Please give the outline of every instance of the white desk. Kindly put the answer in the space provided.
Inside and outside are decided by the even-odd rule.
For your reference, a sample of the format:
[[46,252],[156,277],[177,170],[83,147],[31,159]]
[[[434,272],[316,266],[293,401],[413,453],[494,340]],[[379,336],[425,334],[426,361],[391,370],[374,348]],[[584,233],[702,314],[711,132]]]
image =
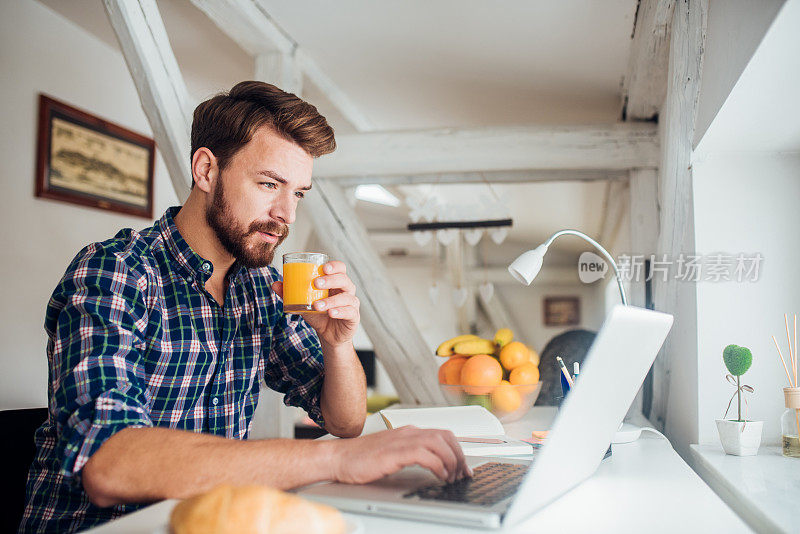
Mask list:
[[757,455],[743,457],[726,455],[720,446],[698,445],[691,445],[691,450],[697,471],[708,484],[724,501],[737,510],[744,520],[759,532],[789,533],[800,531],[800,459],[783,457],[779,446],[761,446]]
[[[614,445],[612,457],[603,461],[595,475],[549,506],[507,532],[627,532],[631,533],[678,532],[752,532],[745,523],[694,473],[664,439],[644,435],[639,441],[628,444]],[[164,501],[92,530],[94,534],[113,533],[120,534],[151,533],[167,524],[169,514],[176,501]],[[347,514],[363,523],[365,533],[407,534],[454,533],[472,531],[466,528]],[[547,428],[555,413],[555,409],[536,406],[524,420],[505,425],[508,435],[519,438],[530,436],[530,431]],[[379,430],[383,422],[373,417],[368,422],[366,432]]]

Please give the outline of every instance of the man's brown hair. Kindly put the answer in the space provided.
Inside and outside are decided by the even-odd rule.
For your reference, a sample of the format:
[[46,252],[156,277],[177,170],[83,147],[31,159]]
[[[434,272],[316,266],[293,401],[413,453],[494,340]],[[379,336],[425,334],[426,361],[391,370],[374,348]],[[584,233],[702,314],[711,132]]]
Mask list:
[[225,168],[234,154],[251,140],[257,129],[265,125],[272,127],[277,133],[294,142],[315,158],[334,151],[336,146],[333,130],[315,107],[296,96],[268,83],[256,81],[245,81],[237,84],[229,92],[219,94],[198,105],[194,112],[191,136],[191,158],[198,148],[206,147],[215,155],[220,170]]

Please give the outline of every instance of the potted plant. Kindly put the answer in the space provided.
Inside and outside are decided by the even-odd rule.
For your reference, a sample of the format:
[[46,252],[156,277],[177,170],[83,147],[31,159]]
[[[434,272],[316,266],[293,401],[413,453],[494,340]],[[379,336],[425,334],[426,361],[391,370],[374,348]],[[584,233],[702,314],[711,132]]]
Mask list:
[[[728,345],[723,352],[724,363],[730,374],[726,375],[726,379],[732,384],[736,386],[736,390],[729,402],[723,419],[716,420],[718,431],[723,448],[727,454],[740,456],[755,455],[760,445],[762,432],[763,421],[751,421],[746,419],[742,417],[742,401],[744,392],[752,393],[754,389],[748,385],[742,385],[740,377],[749,369],[752,363],[752,354],[748,348],[735,345]],[[737,400],[737,419],[733,420],[725,419],[735,396]]]

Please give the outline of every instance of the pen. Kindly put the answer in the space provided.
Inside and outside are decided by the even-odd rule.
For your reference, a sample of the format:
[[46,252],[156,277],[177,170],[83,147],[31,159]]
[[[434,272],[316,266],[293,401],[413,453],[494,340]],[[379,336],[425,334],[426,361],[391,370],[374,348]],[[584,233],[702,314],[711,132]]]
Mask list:
[[563,360],[559,355],[556,359],[560,366],[562,372],[568,383],[571,388],[574,384],[572,378],[569,373]]

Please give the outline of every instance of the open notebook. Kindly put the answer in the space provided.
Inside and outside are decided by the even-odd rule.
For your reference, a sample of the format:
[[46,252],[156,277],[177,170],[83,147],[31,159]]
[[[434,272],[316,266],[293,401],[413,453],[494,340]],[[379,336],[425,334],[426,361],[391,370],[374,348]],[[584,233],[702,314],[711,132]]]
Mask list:
[[457,406],[447,407],[397,409],[387,409],[379,412],[388,428],[397,428],[408,425],[413,425],[419,428],[428,428],[450,430],[455,434],[465,455],[476,456],[495,456],[528,455],[533,454],[533,447],[528,443],[507,437],[502,425],[498,419],[482,406]]

